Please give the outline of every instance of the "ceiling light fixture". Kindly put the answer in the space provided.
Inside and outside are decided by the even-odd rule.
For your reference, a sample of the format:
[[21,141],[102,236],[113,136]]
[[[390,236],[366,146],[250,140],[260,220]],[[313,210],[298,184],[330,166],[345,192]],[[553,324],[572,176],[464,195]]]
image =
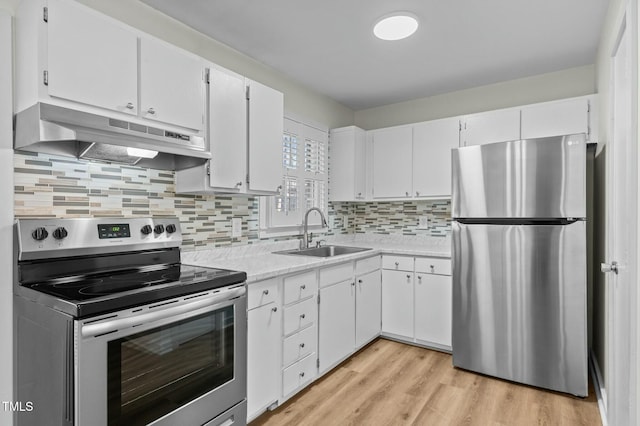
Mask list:
[[406,12],[397,12],[392,14],[384,16],[377,21],[373,29],[374,35],[379,39],[392,41],[406,38],[412,35],[418,28],[418,20],[414,15]]

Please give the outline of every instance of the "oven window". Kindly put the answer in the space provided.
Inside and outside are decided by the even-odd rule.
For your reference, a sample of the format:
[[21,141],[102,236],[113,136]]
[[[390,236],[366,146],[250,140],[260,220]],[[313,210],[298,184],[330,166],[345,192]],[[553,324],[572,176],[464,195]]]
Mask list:
[[232,306],[109,342],[108,347],[108,425],[131,425],[146,424],[157,419],[196,398],[232,380],[234,375],[234,307]]

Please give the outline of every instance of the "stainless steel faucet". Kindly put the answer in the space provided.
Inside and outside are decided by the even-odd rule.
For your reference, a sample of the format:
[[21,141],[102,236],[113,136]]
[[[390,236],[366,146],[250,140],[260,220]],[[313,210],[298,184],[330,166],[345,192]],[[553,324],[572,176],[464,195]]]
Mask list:
[[323,213],[320,209],[316,207],[312,207],[305,212],[303,224],[304,230],[302,244],[302,248],[308,248],[311,241],[308,238],[308,216],[310,212],[315,210],[320,214],[322,223],[323,226],[328,228],[327,222]]

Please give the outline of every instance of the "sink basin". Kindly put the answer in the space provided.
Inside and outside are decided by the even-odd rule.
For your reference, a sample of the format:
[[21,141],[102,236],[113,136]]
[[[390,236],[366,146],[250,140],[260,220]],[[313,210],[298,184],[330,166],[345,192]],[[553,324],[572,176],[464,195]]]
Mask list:
[[332,245],[328,246],[324,246],[315,248],[297,249],[273,252],[274,254],[297,255],[319,257],[330,257],[361,252],[364,251],[371,250],[371,248],[367,248],[343,246],[337,246]]

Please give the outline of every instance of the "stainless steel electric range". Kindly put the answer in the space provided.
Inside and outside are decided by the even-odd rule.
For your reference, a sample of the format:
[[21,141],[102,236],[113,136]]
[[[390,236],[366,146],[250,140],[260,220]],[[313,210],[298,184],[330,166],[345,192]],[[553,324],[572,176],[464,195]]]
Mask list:
[[15,399],[32,404],[33,410],[17,414],[17,423],[21,425],[61,424],[68,425],[244,425],[246,417],[246,274],[242,272],[184,265],[180,263],[181,232],[177,218],[114,218],[84,219],[19,219],[16,224],[14,297],[15,357]]

